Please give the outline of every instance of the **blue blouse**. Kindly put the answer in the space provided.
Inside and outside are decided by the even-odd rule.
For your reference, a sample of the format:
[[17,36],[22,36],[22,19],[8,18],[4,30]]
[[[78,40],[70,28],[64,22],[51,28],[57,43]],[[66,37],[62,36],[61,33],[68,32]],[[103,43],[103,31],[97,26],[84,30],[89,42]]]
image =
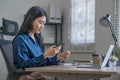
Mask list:
[[59,61],[57,61],[57,57],[56,56],[44,59],[43,53],[45,52],[42,50],[40,45],[36,42],[27,34],[23,34],[18,36],[17,36],[13,42],[13,62],[16,68],[18,69],[22,68],[20,69],[24,69],[30,67],[37,67],[44,66],[53,65],[57,65]]

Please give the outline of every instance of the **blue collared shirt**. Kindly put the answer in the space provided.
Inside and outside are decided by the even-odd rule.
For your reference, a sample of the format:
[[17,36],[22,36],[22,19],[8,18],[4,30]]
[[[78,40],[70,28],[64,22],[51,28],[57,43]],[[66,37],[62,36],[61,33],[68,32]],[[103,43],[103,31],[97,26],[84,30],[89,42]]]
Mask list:
[[24,69],[30,67],[38,67],[43,66],[54,65],[58,64],[59,61],[57,61],[56,56],[44,59],[43,53],[44,55],[44,50],[42,50],[41,46],[36,42],[27,34],[23,34],[18,36],[17,36],[13,42],[13,62],[16,68],[21,69],[19,68]]

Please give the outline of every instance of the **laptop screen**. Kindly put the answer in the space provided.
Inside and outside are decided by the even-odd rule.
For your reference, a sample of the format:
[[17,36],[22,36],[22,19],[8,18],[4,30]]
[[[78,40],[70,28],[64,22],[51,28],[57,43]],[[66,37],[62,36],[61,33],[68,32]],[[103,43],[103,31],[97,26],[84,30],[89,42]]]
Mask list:
[[113,51],[114,47],[114,45],[110,45],[110,46],[104,59],[101,65],[101,68],[106,66],[108,61],[109,61],[109,59]]

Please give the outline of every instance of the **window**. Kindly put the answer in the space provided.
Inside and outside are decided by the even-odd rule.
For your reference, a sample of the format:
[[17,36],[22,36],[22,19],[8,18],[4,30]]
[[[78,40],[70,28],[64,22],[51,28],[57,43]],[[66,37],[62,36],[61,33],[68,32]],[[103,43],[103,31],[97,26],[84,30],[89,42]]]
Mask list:
[[71,0],[71,38],[70,43],[71,47],[71,51],[76,52],[87,52],[95,50],[94,49],[95,37],[94,33],[95,35],[95,0]]
[[114,15],[114,29],[116,36],[118,40],[118,44],[120,44],[120,0],[115,0],[115,4]]

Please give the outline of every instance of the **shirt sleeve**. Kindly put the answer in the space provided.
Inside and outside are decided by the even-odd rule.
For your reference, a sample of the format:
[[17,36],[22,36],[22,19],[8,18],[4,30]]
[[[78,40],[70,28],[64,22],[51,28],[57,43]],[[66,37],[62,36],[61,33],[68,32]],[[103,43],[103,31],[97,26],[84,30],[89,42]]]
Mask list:
[[28,54],[28,52],[29,52],[27,47],[23,39],[21,38],[17,38],[13,43],[13,58],[15,67],[18,68],[24,69],[30,67],[38,67],[43,66],[54,65],[58,64],[59,60],[58,62],[56,56],[54,57],[44,59],[44,58],[43,54],[37,57],[35,57],[31,58]]

